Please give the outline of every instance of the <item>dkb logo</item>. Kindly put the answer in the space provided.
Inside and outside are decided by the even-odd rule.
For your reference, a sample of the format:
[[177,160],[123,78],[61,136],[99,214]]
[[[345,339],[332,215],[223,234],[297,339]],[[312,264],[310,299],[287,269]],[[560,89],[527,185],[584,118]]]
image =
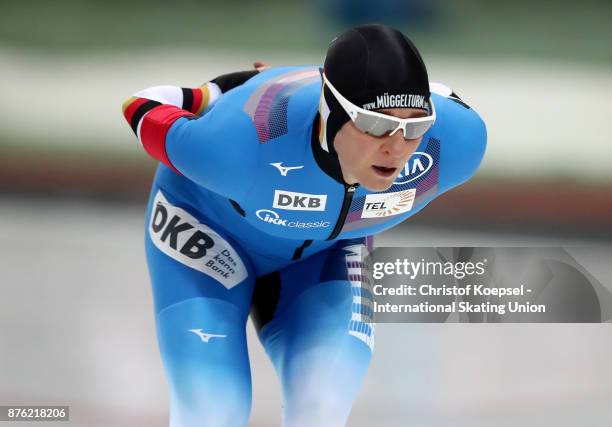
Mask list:
[[303,193],[299,193],[279,190],[275,190],[273,207],[278,209],[308,211],[324,211],[326,203],[327,195],[316,195]]
[[[151,225],[152,232],[159,234],[159,240],[175,250],[179,250],[180,253],[193,259],[203,258],[206,254],[206,251],[214,246],[214,241],[206,234],[201,231],[194,229],[194,226],[185,221],[183,221],[179,215],[173,214],[171,219],[167,220],[169,216],[168,209],[159,202],[156,206]],[[179,234],[190,231],[188,238],[182,246],[178,249]]]
[[203,273],[215,279],[229,290],[244,280],[247,275],[247,270],[238,253],[232,248],[230,244],[211,228],[198,222],[196,218],[186,211],[169,203],[159,190],[155,197],[149,225],[149,235],[151,240],[160,251],[178,262]]

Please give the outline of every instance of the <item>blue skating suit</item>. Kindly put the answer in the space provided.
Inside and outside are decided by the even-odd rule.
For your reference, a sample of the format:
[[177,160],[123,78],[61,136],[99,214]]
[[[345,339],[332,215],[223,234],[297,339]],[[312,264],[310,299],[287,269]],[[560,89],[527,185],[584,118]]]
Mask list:
[[261,340],[280,377],[283,395],[283,422],[285,427],[344,426],[369,364],[374,342],[371,295],[363,281],[361,258],[374,235],[392,227],[424,208],[433,198],[469,179],[477,171],[486,147],[486,127],[476,112],[443,86],[432,86],[432,99],[437,109],[437,120],[390,189],[377,193],[344,184],[337,159],[320,146],[318,116],[322,79],[318,67],[283,67],[214,81],[199,91],[164,86],[143,91],[128,101],[126,116],[148,153],[162,161],[156,173],[147,210],[146,253],[153,286],[159,345],[171,392],[170,427],[221,426],[247,426],[250,409],[251,389],[245,325],[250,312]]

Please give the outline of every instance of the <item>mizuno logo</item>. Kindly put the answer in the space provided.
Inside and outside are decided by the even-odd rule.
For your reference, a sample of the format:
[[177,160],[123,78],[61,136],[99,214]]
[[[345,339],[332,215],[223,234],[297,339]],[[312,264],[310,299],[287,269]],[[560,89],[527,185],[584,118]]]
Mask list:
[[290,170],[294,170],[301,169],[305,166],[293,166],[295,167],[287,166],[288,167],[282,166],[282,162],[278,162],[276,163],[270,163],[270,164],[278,169],[282,176],[287,176],[287,174]]
[[207,343],[209,342],[211,338],[224,338],[228,336],[226,335],[222,335],[205,333],[202,329],[190,329],[189,331],[197,335],[201,338],[203,342]]

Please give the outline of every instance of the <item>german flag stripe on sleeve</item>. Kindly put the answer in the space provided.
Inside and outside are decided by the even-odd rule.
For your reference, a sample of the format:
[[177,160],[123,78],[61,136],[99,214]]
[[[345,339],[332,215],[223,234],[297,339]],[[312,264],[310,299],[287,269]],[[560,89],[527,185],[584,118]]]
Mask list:
[[195,118],[193,114],[181,108],[171,105],[158,105],[148,111],[143,118],[137,133],[143,146],[149,155],[162,162],[174,170],[175,172],[180,173],[171,163],[166,152],[166,136],[172,124],[182,117]]
[[197,89],[200,94],[200,105],[197,111],[196,112],[197,115],[200,115],[208,105],[210,101],[210,94],[207,83],[201,87]]
[[192,113],[200,115],[209,104],[209,90],[207,85],[196,88],[181,88],[183,99],[182,108]]
[[123,105],[123,112],[124,116],[129,124],[131,124],[132,119],[136,110],[148,100],[143,98],[131,97]]
[[161,103],[142,98],[135,98],[130,104],[125,107],[124,111],[124,115],[129,124],[133,131],[137,134],[138,125],[143,116],[148,112],[154,108],[161,105]]
[[128,107],[138,99],[137,97],[132,96],[125,101],[122,106],[122,111],[124,115]]
[[215,83],[209,82],[197,88],[182,88],[175,86],[158,86],[140,91],[124,102],[122,109],[125,117],[134,132],[149,155],[162,162],[177,172],[180,173],[171,163],[166,153],[165,141],[167,133],[172,124],[180,118],[196,119],[214,101],[221,96],[221,91]]
[[196,114],[201,110],[202,102],[202,92],[200,88],[194,88],[196,89],[192,89],[193,97],[193,107],[191,111]]
[[181,88],[181,89],[183,95],[183,99],[182,108],[193,113],[194,101],[194,90],[189,88]]

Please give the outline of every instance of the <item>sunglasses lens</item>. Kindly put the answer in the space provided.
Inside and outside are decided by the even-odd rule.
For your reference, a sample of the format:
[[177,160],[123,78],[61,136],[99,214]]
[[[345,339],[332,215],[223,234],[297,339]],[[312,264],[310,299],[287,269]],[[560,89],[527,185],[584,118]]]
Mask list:
[[380,137],[396,129],[398,125],[396,121],[377,116],[368,115],[366,114],[358,113],[354,123],[359,130],[374,136]]
[[423,136],[431,127],[433,123],[433,120],[429,121],[414,123],[409,123],[405,125],[404,132],[404,138],[408,140],[412,139],[416,139]]
[[[377,137],[383,136],[396,130],[398,126],[398,122],[392,119],[387,119],[382,117],[363,114],[359,113],[354,122],[356,127],[361,131]],[[408,123],[405,125],[403,134],[405,140],[417,139],[425,134],[433,124],[433,120],[428,120],[428,121],[413,123]]]

